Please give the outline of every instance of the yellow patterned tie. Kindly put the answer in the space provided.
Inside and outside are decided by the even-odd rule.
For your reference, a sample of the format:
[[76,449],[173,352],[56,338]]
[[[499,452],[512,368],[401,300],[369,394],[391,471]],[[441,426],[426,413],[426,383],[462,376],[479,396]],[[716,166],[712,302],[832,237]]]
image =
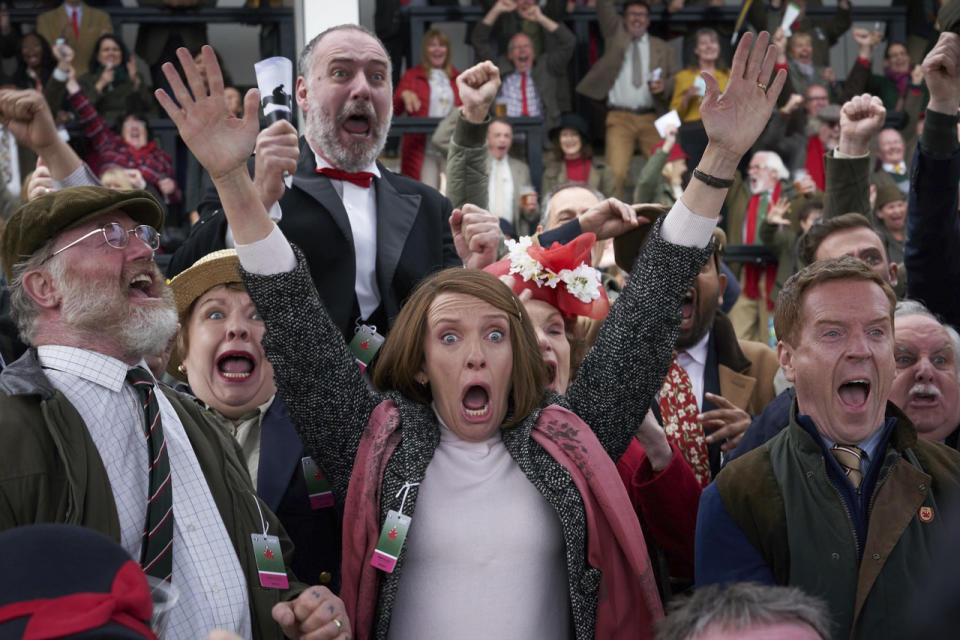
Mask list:
[[847,478],[858,492],[862,481],[861,460],[866,453],[855,445],[842,444],[838,443],[831,448],[831,452],[845,472]]

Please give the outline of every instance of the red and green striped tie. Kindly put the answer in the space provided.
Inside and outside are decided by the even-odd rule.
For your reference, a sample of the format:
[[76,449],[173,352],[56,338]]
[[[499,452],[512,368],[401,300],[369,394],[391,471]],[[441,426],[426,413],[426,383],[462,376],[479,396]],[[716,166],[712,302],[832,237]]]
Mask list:
[[146,574],[167,581],[172,579],[172,552],[174,520],[172,501],[172,484],[169,459],[155,393],[154,380],[147,371],[140,367],[135,367],[127,372],[127,380],[135,389],[141,402],[145,418],[145,430],[148,443],[149,459],[149,497],[142,543],[140,564]]

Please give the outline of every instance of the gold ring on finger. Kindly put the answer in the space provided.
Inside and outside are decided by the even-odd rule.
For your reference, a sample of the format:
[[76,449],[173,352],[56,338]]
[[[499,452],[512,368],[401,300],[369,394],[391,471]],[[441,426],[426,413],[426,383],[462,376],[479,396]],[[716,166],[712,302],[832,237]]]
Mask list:
[[757,82],[757,85],[762,91],[766,92],[767,90],[767,85],[761,82]]
[[342,623],[339,619],[335,618],[334,617],[333,621],[337,628],[338,634],[342,629]]

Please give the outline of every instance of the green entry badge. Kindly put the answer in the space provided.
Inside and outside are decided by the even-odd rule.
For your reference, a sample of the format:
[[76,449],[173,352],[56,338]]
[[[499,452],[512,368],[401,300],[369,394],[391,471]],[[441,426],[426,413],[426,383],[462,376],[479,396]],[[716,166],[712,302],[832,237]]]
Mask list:
[[266,588],[288,589],[289,583],[284,564],[280,543],[277,536],[258,534],[251,534],[256,564],[261,585]]
[[312,509],[319,509],[332,507],[334,504],[334,499],[328,482],[312,457],[306,456],[301,459],[302,468],[310,503]]
[[387,515],[377,544],[371,559],[370,564],[374,567],[388,573],[392,573],[396,565],[398,557],[408,531],[411,521],[410,517],[391,509]]
[[355,335],[348,346],[355,358],[358,365],[364,370],[371,362],[385,341],[384,337],[378,333],[376,327],[372,325],[358,324]]

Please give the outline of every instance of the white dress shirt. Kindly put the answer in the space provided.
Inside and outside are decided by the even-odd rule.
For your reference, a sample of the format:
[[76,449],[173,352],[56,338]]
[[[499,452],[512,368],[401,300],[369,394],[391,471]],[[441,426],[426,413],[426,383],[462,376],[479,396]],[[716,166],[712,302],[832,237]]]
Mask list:
[[695,399],[697,403],[698,411],[702,411],[704,388],[705,368],[707,359],[709,338],[712,332],[708,331],[698,342],[689,348],[677,354],[677,361],[679,366],[684,369],[690,379]]
[[[491,213],[512,223],[514,222],[514,190],[518,186],[514,185],[507,154],[503,157],[499,160],[489,155],[488,194],[488,201]],[[497,194],[498,185],[500,190],[499,200]]]
[[[157,397],[172,473],[174,520],[172,584],[179,590],[179,600],[172,613],[164,638],[169,639],[195,640],[215,628],[230,629],[247,639],[252,636],[246,579],[198,461],[178,416],[163,393],[157,392]],[[143,529],[146,516],[148,485],[148,447],[145,435],[143,410],[135,391],[125,380],[129,365],[103,354],[73,347],[45,345],[38,347],[38,357],[47,377],[76,409],[85,423],[106,470],[121,527],[121,544],[134,560],[139,562]],[[101,488],[89,487],[92,493]]]
[[642,68],[642,82],[640,88],[633,85],[633,40],[627,48],[621,67],[614,84],[608,95],[608,103],[612,106],[626,109],[653,108],[653,96],[647,84],[651,77],[650,60],[650,38],[648,34],[644,34],[639,40],[641,64]]
[[[367,318],[380,306],[381,297],[377,280],[376,268],[377,248],[377,208],[375,182],[368,188],[361,187],[347,181],[330,179],[331,184],[340,197],[348,217],[353,238],[355,265],[355,290],[362,318]],[[279,202],[274,204],[268,212],[269,217],[276,223],[282,219],[282,212]],[[380,178],[381,174],[374,161],[362,170]],[[332,167],[332,165],[314,152],[317,168]],[[228,248],[237,246],[228,226],[225,243]]]

